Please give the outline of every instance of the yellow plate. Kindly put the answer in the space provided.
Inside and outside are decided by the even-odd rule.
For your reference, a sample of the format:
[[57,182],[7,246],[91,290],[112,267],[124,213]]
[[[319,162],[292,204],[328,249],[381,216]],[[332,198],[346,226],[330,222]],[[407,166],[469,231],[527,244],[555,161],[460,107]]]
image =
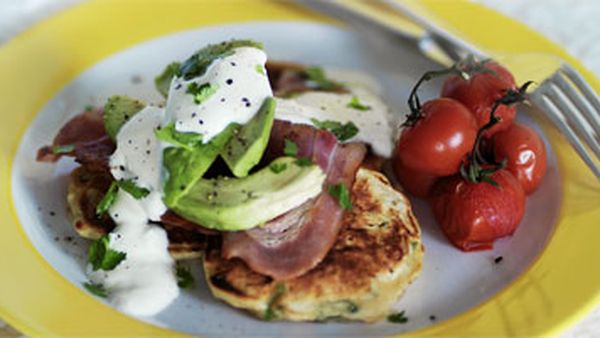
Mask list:
[[[0,316],[26,334],[34,336],[65,336],[70,335],[105,336],[126,334],[130,336],[177,336],[175,332],[161,329],[127,317],[103,305],[82,292],[59,275],[34,249],[18,222],[12,203],[10,184],[11,163],[20,137],[38,110],[63,86],[81,72],[110,54],[145,40],[173,32],[206,25],[257,20],[325,20],[313,14],[287,3],[262,1],[232,1],[179,1],[157,2],[121,1],[95,1],[78,6],[39,24],[14,39],[0,49],[0,107],[3,123],[0,139],[4,157],[0,167],[3,201],[0,211],[2,226],[0,230],[0,268],[3,273],[0,279]],[[495,297],[474,309],[437,325],[415,332],[414,335],[533,335],[558,333],[600,303],[600,270],[595,269],[600,256],[595,240],[600,237],[600,188],[597,181],[561,136],[547,127],[546,131],[558,156],[563,182],[563,203],[556,232],[542,255],[528,271]],[[474,4],[463,2],[426,1],[411,4],[436,20],[444,27],[468,38],[477,45],[501,52],[519,53],[540,52],[558,55],[581,71],[596,90],[600,92],[600,83],[574,59],[557,46],[524,27],[494,12]]]

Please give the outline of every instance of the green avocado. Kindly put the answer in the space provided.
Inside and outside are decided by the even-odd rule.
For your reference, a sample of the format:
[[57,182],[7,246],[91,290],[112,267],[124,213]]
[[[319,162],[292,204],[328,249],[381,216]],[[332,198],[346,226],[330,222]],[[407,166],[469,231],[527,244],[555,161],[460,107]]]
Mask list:
[[246,230],[261,225],[274,218],[298,206],[321,193],[325,175],[317,165],[301,166],[296,165],[297,158],[287,157],[282,157],[273,161],[270,165],[251,175],[241,178],[200,179],[183,195],[174,203],[167,203],[168,207],[176,213],[186,219],[208,228],[224,231],[235,231]]
[[204,174],[215,160],[221,150],[233,134],[233,130],[240,127],[236,124],[230,124],[227,128],[216,136],[209,142],[205,144],[197,144],[193,148],[187,147],[169,147],[164,150],[163,155],[163,165],[167,173],[167,178],[164,187],[164,201],[166,205],[171,205],[176,204],[178,199],[188,191]]
[[220,154],[232,172],[237,177],[242,177],[247,176],[249,171],[259,162],[269,141],[269,137],[273,123],[275,111],[275,100],[272,98],[267,98],[255,116],[248,122],[234,131],[234,135],[227,143]]
[[122,95],[115,95],[110,97],[104,107],[104,123],[107,134],[114,140],[116,140],[116,136],[123,125],[132,117],[146,106],[144,102]]

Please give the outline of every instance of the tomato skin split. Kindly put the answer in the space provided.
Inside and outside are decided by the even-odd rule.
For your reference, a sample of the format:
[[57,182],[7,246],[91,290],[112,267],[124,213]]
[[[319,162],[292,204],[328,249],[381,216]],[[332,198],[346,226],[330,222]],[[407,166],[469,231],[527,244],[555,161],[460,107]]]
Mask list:
[[498,187],[486,182],[478,183],[472,183],[467,181],[459,175],[450,176],[437,181],[431,191],[430,203],[436,220],[451,243],[462,251],[469,251],[488,250],[493,248],[493,242],[500,238],[512,235],[523,217],[525,209],[525,194],[518,180],[508,171],[503,168],[491,174],[491,179],[497,183]]

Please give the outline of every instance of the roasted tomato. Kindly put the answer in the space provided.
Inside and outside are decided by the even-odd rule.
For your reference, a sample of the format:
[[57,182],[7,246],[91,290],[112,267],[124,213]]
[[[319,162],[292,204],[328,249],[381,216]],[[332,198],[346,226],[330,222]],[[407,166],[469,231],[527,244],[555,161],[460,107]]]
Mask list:
[[[507,89],[517,90],[515,81],[511,73],[501,65],[494,61],[488,61],[484,63],[479,62],[476,66],[471,65],[471,68],[479,68],[481,69],[472,71],[468,80],[456,75],[450,77],[445,81],[440,96],[452,98],[464,104],[475,116],[479,127],[481,127],[489,121],[491,108],[496,100],[503,96]],[[496,111],[496,116],[500,118],[500,122],[484,133],[484,136],[490,137],[498,131],[507,129],[514,120],[516,113],[516,107],[507,105],[499,107]]]
[[477,126],[474,117],[466,107],[457,101],[445,97],[428,101],[421,108],[421,115],[414,123],[403,130],[397,142],[395,150],[395,161],[400,161],[402,166],[416,172],[420,172],[433,176],[444,176],[451,175],[457,172],[465,156],[472,149],[477,133]]
[[523,217],[525,206],[525,194],[518,180],[508,171],[503,168],[489,175],[491,179],[496,182],[497,187],[487,182],[471,183],[458,174],[438,180],[432,188],[430,201],[434,215],[446,236],[455,246],[464,251],[492,249],[494,240],[512,234]]
[[495,160],[499,162],[505,159],[507,160],[506,169],[516,177],[527,194],[533,192],[539,185],[546,172],[547,162],[545,147],[543,142],[535,131],[526,126],[519,124],[513,124],[507,130],[501,131],[494,135],[493,141],[493,145]]
[[397,160],[397,154],[394,154],[394,157],[392,161],[392,166],[396,178],[405,190],[414,196],[424,198],[428,196],[431,188],[438,176],[433,175],[410,169],[401,163],[401,161]]

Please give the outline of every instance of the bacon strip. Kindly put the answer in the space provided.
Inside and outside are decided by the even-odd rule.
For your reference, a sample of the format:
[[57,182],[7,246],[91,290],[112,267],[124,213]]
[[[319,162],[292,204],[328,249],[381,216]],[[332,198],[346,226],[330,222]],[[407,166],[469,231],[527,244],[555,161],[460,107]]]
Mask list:
[[[103,117],[103,111],[101,108],[90,111],[86,111],[77,115],[67,122],[58,132],[53,141],[52,145],[42,147],[38,150],[37,157],[37,161],[48,162],[55,162],[63,156],[68,156],[75,157],[76,161],[89,168],[99,170],[108,168],[108,164],[109,156],[114,152],[115,146],[114,142],[109,138],[105,131]],[[74,146],[74,150],[63,154],[55,154],[53,148],[59,146],[70,146]]]
[[236,257],[241,258],[256,272],[281,280],[293,278],[303,274],[318,264],[325,256],[334,243],[340,230],[343,212],[337,200],[327,192],[327,186],[341,183],[350,189],[352,185],[357,171],[366,153],[365,145],[354,143],[355,144],[338,145],[337,141],[331,133],[304,125],[293,125],[287,122],[276,121],[272,132],[268,150],[271,156],[282,153],[284,139],[291,139],[298,145],[299,157],[309,157],[322,168],[327,175],[323,192],[313,200],[307,202],[301,206],[273,220],[262,227],[243,232],[232,232],[224,234],[222,253],[228,259]]

